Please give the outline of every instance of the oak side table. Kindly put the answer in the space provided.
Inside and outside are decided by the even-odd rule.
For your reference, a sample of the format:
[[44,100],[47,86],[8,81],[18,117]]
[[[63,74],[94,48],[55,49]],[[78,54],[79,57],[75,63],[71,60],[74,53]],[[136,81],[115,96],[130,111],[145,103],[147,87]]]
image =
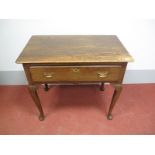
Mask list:
[[32,98],[34,101],[40,113],[39,118],[40,120],[44,120],[44,114],[37,92],[37,84],[45,84],[45,90],[48,90],[48,84],[51,83],[88,83],[99,82],[101,85],[99,90],[104,90],[104,83],[109,83],[113,85],[115,90],[112,98],[107,117],[110,121],[112,118],[112,111],[117,100],[121,92],[122,88],[122,82],[126,68],[128,62],[133,61],[133,59],[129,54],[117,37],[113,35],[36,35],[31,37],[27,44],[18,58],[17,57],[16,63],[22,64],[28,81],[28,88]]

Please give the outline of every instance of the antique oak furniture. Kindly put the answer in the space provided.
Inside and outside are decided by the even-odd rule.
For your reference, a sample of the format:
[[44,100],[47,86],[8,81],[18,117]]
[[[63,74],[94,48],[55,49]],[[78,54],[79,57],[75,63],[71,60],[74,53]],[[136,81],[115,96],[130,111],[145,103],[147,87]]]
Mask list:
[[108,119],[112,120],[112,111],[115,104],[121,92],[122,88],[122,82],[126,68],[128,62],[133,60],[132,58],[117,37],[113,35],[36,35],[31,37],[29,41],[18,58],[17,57],[16,63],[23,64],[24,69],[28,82],[28,88],[32,98],[34,101],[40,113],[39,118],[40,120],[44,120],[44,114],[37,92],[37,84],[45,84],[45,90],[48,90],[48,84],[51,83],[87,83],[87,82],[91,83],[95,82],[101,83],[100,91],[104,89],[104,83],[111,83],[114,87],[114,93],[112,99],[107,116]]

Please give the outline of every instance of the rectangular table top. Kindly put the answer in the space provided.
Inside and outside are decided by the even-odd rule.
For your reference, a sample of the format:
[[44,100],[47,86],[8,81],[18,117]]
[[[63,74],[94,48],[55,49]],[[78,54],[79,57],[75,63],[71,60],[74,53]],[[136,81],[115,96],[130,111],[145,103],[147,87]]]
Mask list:
[[31,37],[27,44],[18,58],[17,57],[16,63],[80,63],[89,62],[93,63],[100,62],[126,62],[133,61],[133,59],[116,36],[114,35],[36,35]]

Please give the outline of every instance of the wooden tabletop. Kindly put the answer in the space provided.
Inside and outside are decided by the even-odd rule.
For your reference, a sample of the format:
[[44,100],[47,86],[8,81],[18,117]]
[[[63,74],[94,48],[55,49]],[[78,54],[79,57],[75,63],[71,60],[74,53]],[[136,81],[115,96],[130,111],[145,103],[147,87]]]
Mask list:
[[16,63],[72,63],[93,62],[126,62],[133,61],[133,59],[129,54],[117,37],[118,36],[110,35],[34,35],[36,36],[32,36],[27,44],[18,58],[17,57]]

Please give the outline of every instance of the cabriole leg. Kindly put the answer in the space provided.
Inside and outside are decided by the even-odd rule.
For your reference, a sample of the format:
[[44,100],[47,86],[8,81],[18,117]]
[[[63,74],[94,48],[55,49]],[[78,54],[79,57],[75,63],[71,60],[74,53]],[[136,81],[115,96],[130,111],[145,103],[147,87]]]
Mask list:
[[119,97],[122,90],[122,84],[113,84],[114,88],[115,88],[111,103],[109,109],[107,117],[108,120],[112,120],[112,111],[115,105],[117,100]]
[[39,120],[42,121],[43,121],[45,117],[44,116],[44,112],[43,112],[41,104],[37,93],[37,89],[36,85],[28,85],[28,88],[32,98],[36,105],[40,113]]

